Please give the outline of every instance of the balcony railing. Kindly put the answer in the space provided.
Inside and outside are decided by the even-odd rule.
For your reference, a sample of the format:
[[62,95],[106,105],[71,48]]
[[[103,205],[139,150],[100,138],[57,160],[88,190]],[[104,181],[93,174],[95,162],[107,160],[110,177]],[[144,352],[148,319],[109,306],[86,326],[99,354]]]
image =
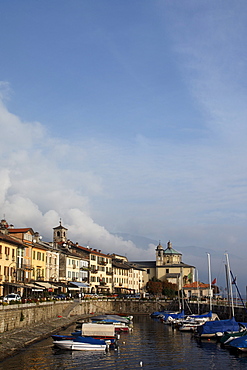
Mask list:
[[107,271],[106,274],[109,275],[113,275],[113,272],[109,271]]
[[3,279],[3,275],[0,275],[0,280],[2,280]]
[[76,264],[73,264],[73,269],[76,269]]
[[91,273],[98,273],[98,270],[97,269],[93,269],[92,271],[91,269]]
[[5,259],[8,260],[9,260],[9,255],[5,255]]
[[31,264],[23,264],[23,267],[22,268],[26,270],[33,270],[33,268]]
[[0,259],[2,259],[2,253],[0,253]]
[[98,264],[101,265],[105,266],[107,263],[104,261],[99,261]]
[[37,280],[42,281],[44,281],[44,277],[42,276],[37,276]]
[[105,286],[106,284],[106,282],[101,281],[100,284],[100,286]]

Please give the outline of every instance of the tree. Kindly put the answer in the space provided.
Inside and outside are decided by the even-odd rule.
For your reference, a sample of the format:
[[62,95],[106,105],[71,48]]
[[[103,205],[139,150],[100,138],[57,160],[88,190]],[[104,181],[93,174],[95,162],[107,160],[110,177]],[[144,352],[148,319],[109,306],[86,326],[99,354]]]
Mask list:
[[177,284],[170,283],[166,278],[162,283],[162,294],[170,298],[174,298],[173,297],[178,294],[177,293],[178,289]]
[[162,282],[158,280],[157,281],[149,280],[147,283],[146,288],[148,293],[149,292],[150,294],[157,295],[162,293]]

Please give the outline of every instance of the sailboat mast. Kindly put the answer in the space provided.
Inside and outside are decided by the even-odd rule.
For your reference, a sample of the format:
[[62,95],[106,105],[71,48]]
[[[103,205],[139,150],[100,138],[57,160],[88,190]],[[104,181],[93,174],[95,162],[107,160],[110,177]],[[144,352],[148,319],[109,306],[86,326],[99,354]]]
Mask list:
[[209,253],[207,254],[208,258],[208,272],[209,288],[209,295],[210,301],[209,300],[210,305],[209,303],[210,309],[210,313],[212,310],[212,295],[211,280],[211,266],[210,255]]
[[198,272],[198,268],[196,271],[197,288],[197,301],[198,311],[198,315],[200,314],[200,310],[199,306],[200,308],[199,302],[199,298],[200,294],[199,291],[199,287]]
[[234,308],[233,297],[233,293],[231,281],[230,271],[230,267],[228,255],[229,254],[225,253],[226,258],[227,274],[228,281],[229,285],[229,290],[231,303],[232,313],[232,317],[234,317]]

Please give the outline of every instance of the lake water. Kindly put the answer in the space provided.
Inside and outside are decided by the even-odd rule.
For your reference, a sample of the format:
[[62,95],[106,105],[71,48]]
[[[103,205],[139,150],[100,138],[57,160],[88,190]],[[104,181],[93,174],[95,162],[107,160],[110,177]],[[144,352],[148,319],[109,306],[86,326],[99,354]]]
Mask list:
[[[112,369],[116,370],[129,369],[174,369],[178,370],[187,369],[247,369],[247,355],[230,353],[227,349],[221,348],[220,344],[212,340],[206,340],[199,342],[189,333],[182,333],[167,326],[158,321],[146,316],[136,316],[134,319],[134,329],[132,333],[122,333],[119,342],[119,348],[117,351],[111,350],[107,353],[103,353],[72,351],[66,351],[55,349],[52,342],[52,338],[48,338],[25,349],[15,356],[4,361],[0,365],[0,370],[41,370],[56,369],[63,370],[71,369],[75,370],[80,369]],[[74,330],[73,326],[60,333],[69,333]]]

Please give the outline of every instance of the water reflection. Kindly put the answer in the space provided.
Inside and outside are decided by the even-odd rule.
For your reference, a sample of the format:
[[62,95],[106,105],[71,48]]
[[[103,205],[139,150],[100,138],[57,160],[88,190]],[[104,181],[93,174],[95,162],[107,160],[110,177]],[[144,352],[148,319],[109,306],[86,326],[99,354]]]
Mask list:
[[[140,369],[140,360],[144,369],[196,369],[200,368],[209,369],[219,368],[242,369],[246,369],[247,365],[247,356],[240,356],[230,353],[228,350],[221,348],[219,344],[213,341],[196,341],[190,333],[182,333],[148,317],[144,316],[139,316],[134,318],[134,328],[133,333],[121,333],[119,351],[112,350],[106,353],[102,353],[73,351],[64,351],[54,348],[51,338],[39,342],[22,351],[17,355],[4,361],[0,365],[0,369],[9,370],[16,369],[21,370],[60,369],[58,370],[97,369]],[[69,333],[74,330],[74,326],[72,326],[62,333]]]

